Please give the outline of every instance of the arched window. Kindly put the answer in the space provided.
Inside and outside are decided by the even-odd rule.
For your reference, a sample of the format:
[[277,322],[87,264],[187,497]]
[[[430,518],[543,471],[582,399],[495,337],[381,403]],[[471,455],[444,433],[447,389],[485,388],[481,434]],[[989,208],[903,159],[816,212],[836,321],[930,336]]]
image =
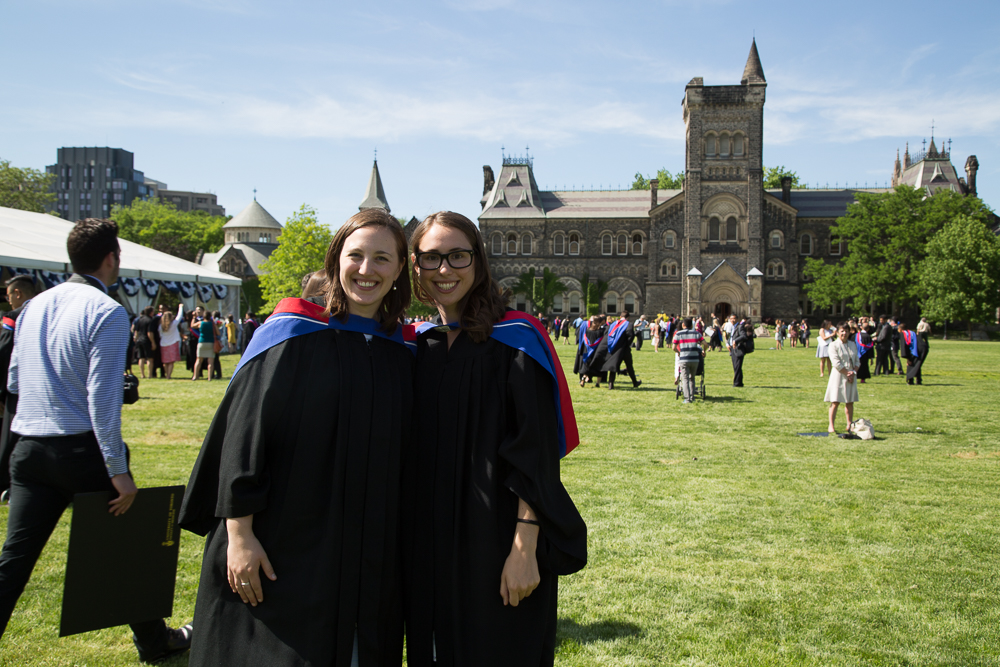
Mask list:
[[580,251],[580,239],[579,234],[573,233],[569,235],[569,255],[578,255]]
[[726,239],[727,243],[737,243],[737,221],[735,217],[728,217],[726,225]]
[[733,152],[734,156],[744,156],[744,136],[741,134],[735,134],[733,138]]
[[676,247],[676,233],[671,230],[664,233],[663,238],[663,243],[664,249],[672,249]]
[[770,236],[770,247],[773,249],[780,249],[782,246],[782,237],[781,232],[777,231],[773,231]]
[[801,236],[799,241],[800,247],[800,255],[812,255],[812,235],[806,233]]
[[507,255],[517,255],[517,238],[514,233],[510,233],[507,237]]
[[556,294],[553,299],[553,305],[552,307],[554,312],[563,312],[563,296],[560,294]]
[[666,260],[660,264],[660,278],[675,278],[678,274],[677,262]]
[[842,243],[839,237],[831,236],[830,241],[830,256],[837,256],[841,255],[842,251]]
[[602,251],[602,255],[611,255],[613,250],[613,240],[611,234],[605,234],[601,237]]
[[628,251],[628,237],[624,234],[620,234],[617,238],[617,255],[627,255]]
[[491,236],[491,250],[493,255],[501,255],[503,251],[503,238],[501,234],[498,233]]
[[523,312],[527,311],[527,302],[525,294],[517,294],[515,300],[515,309]]
[[569,300],[570,304],[569,309],[571,314],[576,314],[580,313],[580,295],[574,292],[570,294]]
[[618,299],[616,294],[610,292],[606,294],[606,308],[605,312],[609,314],[613,314],[618,312]]
[[678,277],[679,273],[679,268],[676,262],[671,262],[669,272],[669,277],[674,278]]
[[719,157],[728,157],[730,154],[730,136],[726,133],[722,133],[719,138]]
[[785,279],[785,268],[783,262],[777,261],[767,264],[766,275],[767,279],[775,280],[773,279],[781,280]]
[[643,238],[641,234],[635,233],[632,237],[632,255],[643,255]]
[[521,241],[522,247],[521,249],[522,255],[532,255],[532,237],[528,234],[523,234]]
[[709,223],[709,243],[720,243],[720,223],[719,219],[713,217]]
[[706,138],[705,147],[706,145],[705,153],[706,157],[715,157],[717,150],[717,137],[713,134],[709,134]]
[[624,297],[624,310],[629,312],[630,314],[635,312],[636,309],[635,304],[635,295],[631,293],[627,293]]
[[558,233],[553,236],[553,251],[555,255],[565,255],[565,235],[561,233]]

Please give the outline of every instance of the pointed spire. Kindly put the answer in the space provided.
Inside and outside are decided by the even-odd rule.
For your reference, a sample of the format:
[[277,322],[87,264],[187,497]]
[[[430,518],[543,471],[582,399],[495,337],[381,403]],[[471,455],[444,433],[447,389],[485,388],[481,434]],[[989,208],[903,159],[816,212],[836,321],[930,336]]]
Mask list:
[[927,151],[927,157],[934,158],[938,157],[938,151],[936,147],[933,135],[932,134],[930,145]]
[[390,208],[387,202],[384,192],[377,164],[377,160],[375,160],[373,166],[365,198],[359,206],[359,210],[363,210],[376,208],[380,208],[389,212]]
[[745,68],[741,82],[742,85],[757,83],[766,83],[766,81],[754,38]]
[[908,142],[907,140],[904,155],[904,161],[903,165],[904,169],[908,169],[911,165],[911,159],[908,148]]

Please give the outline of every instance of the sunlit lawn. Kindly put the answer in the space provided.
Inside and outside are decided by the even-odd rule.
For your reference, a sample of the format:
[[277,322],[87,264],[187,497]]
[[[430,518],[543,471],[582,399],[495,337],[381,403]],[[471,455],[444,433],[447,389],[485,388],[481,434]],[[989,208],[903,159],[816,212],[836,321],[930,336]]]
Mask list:
[[[728,356],[712,352],[707,360],[707,400],[686,406],[674,398],[672,353],[654,354],[648,345],[635,356],[642,389],[582,389],[570,380],[583,442],[563,463],[563,478],[589,525],[590,563],[582,573],[561,579],[558,665],[1000,665],[1000,552],[998,474],[1000,470],[1000,344],[933,341],[922,387],[907,387],[900,377],[876,378],[862,386],[857,415],[871,419],[879,439],[867,442],[797,436],[798,432],[825,431],[824,387],[813,349],[768,350],[764,340],[746,363],[746,388],[734,390]],[[137,662],[126,627],[57,638],[69,520],[68,512],[46,550],[0,644],[0,664],[123,665]],[[124,408],[125,437],[132,449],[135,474],[141,486],[184,484],[226,382],[153,381],[140,385],[141,402]],[[203,541],[184,532],[172,625],[191,620]],[[572,366],[571,347],[558,346],[568,371]],[[227,379],[236,359],[228,357],[224,368]],[[186,665],[184,656],[167,664]]]

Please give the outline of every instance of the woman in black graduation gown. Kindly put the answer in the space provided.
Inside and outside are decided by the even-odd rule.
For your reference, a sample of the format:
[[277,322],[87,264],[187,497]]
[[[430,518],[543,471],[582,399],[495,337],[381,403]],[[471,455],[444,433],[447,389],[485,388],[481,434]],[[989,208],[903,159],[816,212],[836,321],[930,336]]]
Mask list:
[[398,531],[401,458],[411,413],[413,356],[403,343],[398,321],[410,300],[410,280],[405,269],[406,243],[398,220],[375,208],[353,216],[336,233],[324,260],[328,276],[327,309],[299,299],[287,299],[255,334],[211,426],[191,477],[180,515],[180,526],[207,536],[194,622],[197,626],[190,658],[190,665],[325,665],[398,666],[402,659],[402,605]]
[[471,667],[552,665],[554,659],[557,604],[557,576],[579,571],[586,563],[586,526],[560,480],[559,424],[552,376],[525,352],[498,341],[494,325],[505,316],[506,297],[490,275],[481,236],[471,221],[457,213],[441,212],[426,218],[412,234],[415,293],[423,302],[435,305],[445,325],[418,338],[414,441],[404,463],[404,583],[409,666]]

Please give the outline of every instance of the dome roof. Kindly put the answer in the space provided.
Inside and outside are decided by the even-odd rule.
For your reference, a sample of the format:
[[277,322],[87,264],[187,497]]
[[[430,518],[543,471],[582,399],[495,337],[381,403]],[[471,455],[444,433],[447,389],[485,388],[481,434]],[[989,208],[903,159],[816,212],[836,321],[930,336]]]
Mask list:
[[282,225],[272,216],[254,199],[248,206],[224,225],[223,229],[242,228],[266,228],[281,229]]

